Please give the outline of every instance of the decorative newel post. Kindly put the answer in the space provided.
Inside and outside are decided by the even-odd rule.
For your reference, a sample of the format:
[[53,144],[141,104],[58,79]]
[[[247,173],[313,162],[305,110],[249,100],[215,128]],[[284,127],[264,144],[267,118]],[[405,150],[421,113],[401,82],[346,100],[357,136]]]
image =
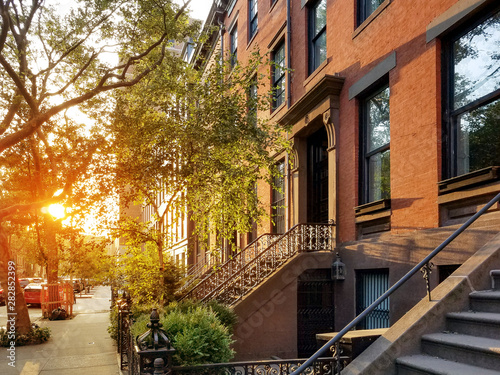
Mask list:
[[172,371],[172,356],[175,350],[171,345],[165,331],[160,328],[162,325],[159,321],[159,314],[156,308],[151,311],[150,322],[147,326],[149,330],[137,337],[135,349],[139,357],[140,374],[169,375]]
[[154,371],[153,375],[163,375],[165,374],[164,369],[164,362],[162,358],[156,358],[154,361]]
[[421,271],[423,275],[423,277],[426,283],[426,288],[428,296],[428,300],[431,301],[431,294],[430,279],[430,275],[432,271],[432,267],[435,265],[431,262],[427,262],[421,269]]

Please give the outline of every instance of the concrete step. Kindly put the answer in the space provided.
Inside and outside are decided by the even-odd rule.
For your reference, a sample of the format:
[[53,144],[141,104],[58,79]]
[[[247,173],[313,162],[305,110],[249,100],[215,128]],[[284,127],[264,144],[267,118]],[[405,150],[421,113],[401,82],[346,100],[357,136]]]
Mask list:
[[486,291],[479,291],[470,293],[470,310],[474,311],[483,312],[487,312],[500,313],[500,290],[488,290]]
[[500,340],[496,339],[451,333],[434,333],[422,336],[421,349],[421,353],[439,357],[446,360],[464,363],[474,366],[482,367],[495,370],[500,369]]
[[482,312],[468,311],[466,312],[456,312],[447,314],[447,329],[448,331],[466,335],[478,336],[496,339],[500,338],[500,313]]
[[495,290],[500,290],[500,270],[492,270],[491,272],[490,270],[490,275],[492,282],[492,289]]
[[456,362],[446,360],[426,355],[412,355],[414,356],[401,357],[396,360],[397,375],[420,375],[424,374],[439,375],[499,375],[500,372],[493,370]]

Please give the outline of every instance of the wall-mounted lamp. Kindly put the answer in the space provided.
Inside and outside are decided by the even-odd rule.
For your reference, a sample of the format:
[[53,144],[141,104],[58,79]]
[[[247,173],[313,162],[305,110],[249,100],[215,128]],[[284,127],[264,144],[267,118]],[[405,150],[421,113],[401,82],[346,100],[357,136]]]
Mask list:
[[346,270],[345,265],[341,260],[340,256],[338,252],[336,252],[336,260],[332,263],[331,268],[331,276],[332,280],[338,281],[342,281],[345,280]]

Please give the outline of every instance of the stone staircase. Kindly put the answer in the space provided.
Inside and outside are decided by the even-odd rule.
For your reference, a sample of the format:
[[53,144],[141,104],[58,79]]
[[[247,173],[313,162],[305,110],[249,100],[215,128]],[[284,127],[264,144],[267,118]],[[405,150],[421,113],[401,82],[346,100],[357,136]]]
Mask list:
[[315,252],[331,252],[334,246],[333,241],[333,224],[317,224],[305,223],[296,225],[284,234],[278,235],[270,235],[265,244],[255,249],[251,247],[237,254],[211,272],[184,295],[181,299],[191,299],[203,301],[215,299],[230,306],[233,306],[254,290],[289,261],[300,253]]
[[469,296],[469,311],[447,313],[446,318],[446,330],[442,332],[423,335],[421,341],[421,354],[406,356],[396,359],[397,375],[420,375],[424,374],[455,375],[500,375],[500,270],[490,271],[492,282],[492,290],[471,292]]

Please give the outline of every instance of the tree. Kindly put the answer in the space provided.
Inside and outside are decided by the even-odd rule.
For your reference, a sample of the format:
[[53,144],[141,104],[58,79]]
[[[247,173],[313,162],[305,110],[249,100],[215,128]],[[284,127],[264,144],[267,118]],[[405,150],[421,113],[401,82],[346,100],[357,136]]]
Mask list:
[[108,239],[84,235],[73,228],[65,228],[60,237],[59,246],[59,251],[61,262],[60,268],[63,274],[78,279],[92,279],[98,281],[102,281],[108,276],[114,260],[112,256],[107,254],[107,249],[110,244]]
[[[211,233],[218,233],[215,249],[220,249],[223,238],[231,240],[236,232],[245,233],[250,231],[251,224],[266,213],[255,194],[256,183],[263,180],[272,185],[272,176],[278,173],[273,156],[287,148],[283,129],[261,117],[257,120],[252,110],[269,110],[270,91],[263,93],[267,76],[258,72],[268,71],[268,62],[256,52],[245,66],[215,65],[211,70],[200,72],[187,65],[180,66],[175,75],[160,68],[139,84],[130,89],[117,92],[119,104],[114,116],[115,146],[118,165],[116,183],[119,189],[122,205],[139,204],[149,207],[153,213],[150,221],[145,223],[136,222],[130,218],[123,218],[117,229],[117,235],[153,244],[158,250],[160,262],[164,250],[170,247],[173,227],[177,224],[167,222],[165,216],[169,213],[190,218],[195,225],[195,234],[203,239]],[[248,95],[254,85],[263,88],[260,95]]]
[[120,280],[121,285],[126,287],[136,306],[140,306],[145,305],[149,306],[167,303],[175,300],[175,293],[180,284],[181,272],[170,257],[164,258],[164,267],[163,271],[158,267],[159,259],[159,254],[156,248],[150,244],[143,246],[135,246],[129,242],[126,253],[120,256],[116,269],[115,280]]
[[[40,209],[54,202],[62,202],[67,206],[76,205],[75,214],[83,214],[92,186],[85,183],[93,172],[104,174],[109,161],[106,115],[114,106],[109,93],[114,90],[135,86],[159,67],[176,64],[176,60],[169,57],[168,46],[174,41],[182,41],[187,35],[194,34],[199,24],[189,24],[184,11],[190,0],[179,8],[169,0],[76,0],[78,5],[65,12],[51,1],[35,0],[28,3],[17,0],[1,0],[0,5],[0,79],[2,83],[0,94],[0,169],[3,190],[9,181],[13,184],[16,173],[30,182],[18,191],[12,184],[8,198],[0,200],[0,283],[7,285],[9,249],[5,226],[7,221],[21,222],[27,218],[36,223],[48,250],[49,282],[56,282],[58,261],[56,235],[59,230],[57,222],[41,213]],[[17,283],[18,332],[25,333],[30,329],[30,320]],[[107,192],[94,190],[92,197],[102,197]],[[89,119],[85,125],[82,118]]]

